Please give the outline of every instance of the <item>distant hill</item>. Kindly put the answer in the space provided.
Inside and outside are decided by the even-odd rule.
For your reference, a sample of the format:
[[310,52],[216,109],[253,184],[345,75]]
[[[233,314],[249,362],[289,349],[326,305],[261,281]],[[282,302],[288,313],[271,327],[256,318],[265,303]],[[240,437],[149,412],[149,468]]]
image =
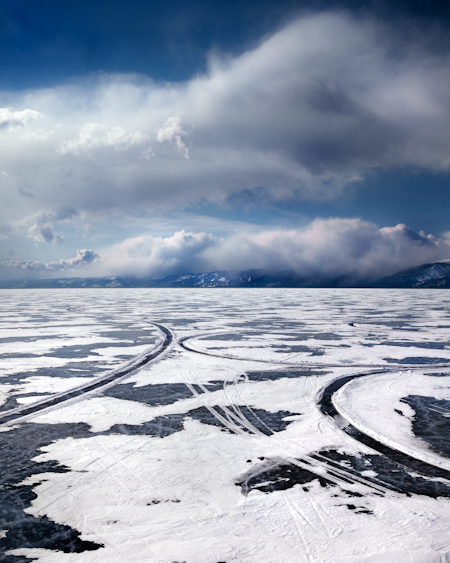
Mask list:
[[0,281],[0,289],[77,288],[210,288],[218,287],[239,288],[266,288],[270,287],[289,288],[335,288],[358,287],[399,288],[450,288],[450,262],[437,262],[408,269],[372,282],[359,279],[356,274],[351,273],[332,279],[327,279],[316,277],[302,277],[290,270],[275,273],[260,269],[252,269],[241,271],[221,271],[175,275],[171,275],[161,278],[145,277],[115,276],[84,278],[78,277],[66,278],[16,280],[6,280]]
[[373,285],[376,287],[402,288],[450,288],[450,263],[446,262],[438,262],[434,263],[426,264],[401,271],[393,275],[380,279]]
[[0,288],[16,289],[31,288],[168,288],[197,287],[201,288],[208,287],[228,287],[232,288],[245,287],[305,287],[306,280],[297,276],[292,272],[281,272],[274,274],[263,270],[251,269],[243,271],[220,271],[201,273],[192,273],[177,275],[170,275],[162,278],[119,276],[113,276],[90,278],[65,278],[18,280],[8,280],[0,281]]

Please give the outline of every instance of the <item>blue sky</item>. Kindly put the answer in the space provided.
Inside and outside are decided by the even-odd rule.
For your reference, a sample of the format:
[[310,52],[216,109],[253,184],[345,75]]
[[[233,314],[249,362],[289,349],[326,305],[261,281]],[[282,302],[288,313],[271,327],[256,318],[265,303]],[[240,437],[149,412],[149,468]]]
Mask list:
[[450,177],[450,7],[434,2],[350,2],[250,0],[219,2],[86,1],[0,0],[0,186],[3,201],[0,212],[0,275],[5,278],[131,274],[159,276],[190,271],[251,268],[292,269],[303,275],[336,276],[351,272],[370,279],[427,261],[450,259],[449,181]]

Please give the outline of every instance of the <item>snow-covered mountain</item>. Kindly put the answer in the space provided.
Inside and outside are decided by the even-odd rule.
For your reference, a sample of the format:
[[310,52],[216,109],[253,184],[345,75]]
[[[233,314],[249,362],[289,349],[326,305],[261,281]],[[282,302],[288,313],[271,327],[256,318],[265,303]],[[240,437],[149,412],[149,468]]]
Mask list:
[[94,278],[66,278],[19,280],[8,280],[0,281],[0,288],[122,288],[130,288],[197,287],[304,287],[308,286],[306,279],[300,278],[290,271],[286,272],[271,273],[264,270],[250,269],[243,271],[220,271],[171,275],[161,278],[143,277],[113,276]]
[[376,282],[376,287],[407,288],[450,288],[450,262],[436,262],[415,267],[401,271],[395,274],[381,279]]
[[241,271],[220,271],[171,275],[161,278],[145,277],[113,276],[93,278],[64,278],[21,280],[6,280],[0,281],[0,288],[107,288],[179,288],[183,287],[196,288],[203,288],[226,287],[232,288],[259,287],[280,287],[291,288],[314,287],[327,287],[332,288],[345,287],[436,288],[450,288],[450,262],[439,262],[411,268],[373,282],[362,280],[354,273],[349,273],[334,279],[324,278],[301,277],[292,271],[272,272],[260,269],[252,269]]

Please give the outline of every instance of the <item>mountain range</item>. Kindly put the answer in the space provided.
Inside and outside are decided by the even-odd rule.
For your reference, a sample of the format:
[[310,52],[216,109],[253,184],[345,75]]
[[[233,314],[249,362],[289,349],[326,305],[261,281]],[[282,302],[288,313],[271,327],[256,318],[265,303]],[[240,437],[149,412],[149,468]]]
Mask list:
[[351,273],[335,278],[324,278],[307,276],[303,277],[293,271],[271,272],[260,269],[252,269],[241,271],[218,271],[202,273],[190,273],[179,275],[170,275],[162,278],[121,276],[57,278],[42,279],[0,280],[0,289],[49,288],[199,288],[227,287],[232,288],[263,288],[268,287],[291,288],[323,287],[334,288],[366,287],[387,288],[450,288],[450,260],[417,266],[374,281],[366,281]]

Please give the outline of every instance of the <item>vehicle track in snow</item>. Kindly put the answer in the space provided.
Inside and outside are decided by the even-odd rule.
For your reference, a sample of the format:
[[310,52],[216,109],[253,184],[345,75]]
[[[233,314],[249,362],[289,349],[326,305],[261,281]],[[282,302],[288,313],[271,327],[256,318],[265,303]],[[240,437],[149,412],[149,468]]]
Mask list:
[[[182,338],[177,342],[184,350],[204,355],[232,360],[257,362],[271,365],[275,364],[287,366],[323,368],[332,367],[364,368],[370,370],[363,373],[353,374],[349,376],[342,376],[328,384],[319,395],[317,404],[322,414],[334,419],[340,414],[333,403],[332,397],[340,388],[353,379],[376,374],[423,369],[424,365],[408,364],[395,365],[395,371],[392,365],[341,363],[332,364],[324,363],[300,362],[294,363],[272,360],[266,360],[222,354],[199,349],[186,343],[191,339],[200,337],[196,335]],[[444,479],[450,482],[450,472],[437,466],[415,458],[398,450],[388,446],[359,430],[349,422],[343,429],[341,424],[339,428],[356,440],[388,458],[390,460],[427,477]],[[320,474],[326,466],[328,470],[327,478],[342,486],[342,477],[348,477],[355,482],[361,482],[380,492],[385,492],[389,489],[395,490],[392,486],[374,479],[366,479],[355,470],[349,470],[340,464],[318,454],[303,454],[302,461],[290,458],[285,460],[298,466],[309,465],[308,470]],[[229,406],[220,405],[226,414],[226,419],[211,407],[206,406],[214,416],[232,431],[239,433],[244,431],[240,425],[255,434],[267,436],[252,424],[245,416],[237,405],[228,399]],[[450,368],[450,362],[440,364],[433,364],[433,368]],[[187,377],[185,382],[194,394],[199,396],[193,387],[187,383]],[[197,383],[205,394],[210,392],[200,384]],[[259,419],[249,405],[245,404],[255,417]],[[263,423],[270,433],[276,433]],[[225,380],[224,392],[227,397],[226,387],[227,383]],[[236,388],[239,381],[235,381]]]
[[[282,460],[278,460],[272,463],[269,468],[273,469],[282,462],[291,464],[321,476],[325,477],[344,489],[353,489],[352,485],[356,483],[367,487],[368,491],[384,494],[393,490],[392,487],[372,479],[365,478],[357,472],[346,467],[317,453],[310,454],[308,451],[296,444],[289,443],[290,446],[294,446],[296,450],[295,456],[284,456]],[[278,434],[256,415],[251,407],[244,401],[245,405],[267,430],[268,434],[263,432],[252,424],[244,415],[239,407],[227,396],[227,388],[228,378],[225,379],[223,387],[224,396],[227,400],[227,406],[223,402],[220,406],[225,416],[218,412],[207,402],[206,397],[212,393],[199,382],[191,370],[189,379],[181,370],[180,372],[186,384],[191,391],[221,424],[236,434],[242,434],[248,432],[267,440],[270,436]],[[186,346],[185,342],[192,337],[185,337],[178,342],[184,350],[211,356],[244,361],[249,360],[269,364],[275,363],[265,360],[255,360],[248,358],[239,358],[211,353]],[[234,389],[240,395],[238,388],[239,381],[235,381]],[[192,383],[188,380],[192,379],[200,390],[200,394]],[[269,467],[265,465],[261,471],[266,471]],[[320,363],[314,367],[323,367]],[[275,362],[288,365],[284,362]]]
[[[311,454],[297,443],[283,439],[287,444],[295,449],[295,454],[284,456],[269,465],[265,464],[261,471],[266,471],[285,463],[290,464],[315,474],[319,477],[324,477],[344,489],[357,492],[355,485],[364,487],[368,493],[385,494],[395,489],[385,483],[380,483],[375,480],[369,479],[335,461],[329,459],[317,453]],[[266,441],[279,434],[262,421],[250,407],[246,405],[253,414],[268,430],[268,434],[264,433],[249,420],[236,405],[230,403],[225,391],[224,396],[228,404],[214,405],[222,409],[223,415],[219,412],[209,403],[208,399],[213,394],[196,378],[194,373],[189,369],[189,377],[180,370],[181,375],[189,389],[221,424],[235,434],[243,434],[250,433]]]
[[[450,481],[450,471],[419,459],[393,448],[370,436],[354,426],[346,419],[347,424],[342,429],[342,430],[361,443],[382,454],[391,460],[423,475],[434,478],[436,477],[443,478]],[[375,370],[368,373],[356,374],[349,376],[345,376],[333,381],[323,389],[318,405],[322,413],[334,418],[341,414],[336,407],[332,399],[335,393],[345,385],[354,379],[379,373],[393,373],[391,369],[389,372],[384,372],[384,370]],[[445,367],[449,368],[448,363]]]
[[147,364],[163,354],[171,345],[174,340],[173,333],[166,327],[157,323],[150,323],[162,333],[163,338],[156,346],[141,354],[135,357],[124,365],[104,375],[97,378],[90,382],[51,396],[31,404],[22,406],[1,413],[0,420],[0,427],[8,426],[20,421],[30,418],[44,411],[52,410],[59,407],[79,400],[83,400],[87,395],[91,395],[115,384],[127,377],[133,372]]
[[[301,361],[295,362],[283,360],[255,358],[215,352],[205,349],[199,349],[187,341],[201,337],[227,334],[227,332],[221,332],[213,333],[209,332],[202,335],[196,334],[178,339],[177,342],[180,347],[187,351],[203,355],[237,361],[246,361],[274,365],[304,368],[348,368],[375,369],[388,372],[392,372],[394,366],[396,371],[405,371],[423,368],[423,364],[419,365],[414,363],[400,363],[378,364],[345,362],[345,361],[333,363]],[[433,369],[450,368],[450,361],[443,363],[432,363]],[[286,354],[287,359],[299,354],[299,353]]]

